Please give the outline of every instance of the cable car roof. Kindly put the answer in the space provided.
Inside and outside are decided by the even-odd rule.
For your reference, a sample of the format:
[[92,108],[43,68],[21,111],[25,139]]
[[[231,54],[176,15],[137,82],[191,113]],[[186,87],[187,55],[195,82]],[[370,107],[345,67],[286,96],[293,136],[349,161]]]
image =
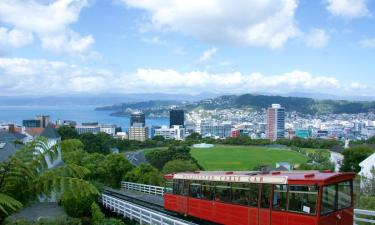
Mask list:
[[326,171],[327,172],[311,171],[294,171],[282,172],[276,171],[264,174],[260,172],[254,171],[236,171],[231,172],[219,171],[200,171],[196,172],[192,172],[171,174],[165,176],[166,179],[174,179],[193,180],[208,181],[231,182],[258,183],[280,184],[284,184],[303,183],[310,184],[320,183],[322,184],[339,182],[345,180],[349,180],[354,179],[356,173],[341,173]]

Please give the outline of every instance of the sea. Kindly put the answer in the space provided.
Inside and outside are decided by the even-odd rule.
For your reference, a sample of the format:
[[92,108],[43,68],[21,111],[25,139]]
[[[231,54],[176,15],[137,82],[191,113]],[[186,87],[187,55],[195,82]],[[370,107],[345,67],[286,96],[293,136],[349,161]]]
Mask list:
[[[87,122],[97,122],[100,124],[115,124],[123,128],[121,130],[127,130],[130,125],[130,117],[118,117],[110,116],[111,111],[95,111],[96,106],[86,106],[88,105],[80,106],[75,105],[69,106],[55,106],[2,106],[0,104],[0,124],[13,123],[20,125],[22,125],[22,120],[32,118],[37,115],[50,115],[50,121],[55,122],[58,120],[72,120],[78,123]],[[146,118],[146,126],[150,127],[154,125],[169,125],[169,118]]]

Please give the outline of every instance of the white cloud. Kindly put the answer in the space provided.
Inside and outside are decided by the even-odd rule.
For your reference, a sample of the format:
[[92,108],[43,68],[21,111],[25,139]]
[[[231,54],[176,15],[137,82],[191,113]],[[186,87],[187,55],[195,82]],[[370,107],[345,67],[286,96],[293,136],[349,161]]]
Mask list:
[[[59,0],[51,1],[51,3],[42,3],[41,1],[33,0],[0,0],[0,22],[8,25],[12,29],[29,35],[33,34],[40,39],[42,45],[46,50],[50,50],[54,52],[65,53],[76,55],[83,55],[90,52],[91,45],[95,42],[91,35],[83,36],[73,31],[69,27],[69,25],[77,21],[81,11],[87,4],[87,0]],[[23,45],[13,45],[13,47],[19,47]],[[29,38],[29,42],[24,42],[24,44],[31,42]]]
[[16,47],[21,47],[30,43],[33,41],[33,37],[32,33],[23,31],[22,30],[14,29],[10,30],[4,27],[0,27],[0,46],[8,46],[18,48]]
[[153,93],[157,92],[172,93],[191,93],[195,94],[203,92],[230,93],[248,93],[259,92],[278,93],[303,92],[326,93],[335,94],[339,93],[343,94],[364,95],[374,96],[375,90],[375,85],[357,83],[347,84],[341,82],[335,78],[326,76],[315,76],[307,72],[296,70],[287,73],[276,75],[267,75],[260,73],[243,74],[239,72],[223,73],[210,73],[203,71],[179,72],[175,70],[140,69],[132,73],[117,73],[107,70],[90,68],[68,64],[63,62],[56,61],[34,60],[19,58],[0,58],[0,89],[2,93],[23,94],[41,94],[92,93],[116,92],[121,93]]
[[368,39],[364,39],[359,42],[360,46],[364,48],[375,48],[375,38],[370,38]]
[[217,48],[211,48],[209,49],[208,49],[202,53],[201,57],[197,60],[197,62],[202,63],[207,61],[211,59],[217,52]]
[[313,28],[307,33],[303,35],[303,39],[305,43],[308,47],[318,48],[322,48],[326,46],[327,45],[330,38],[328,34],[323,30],[321,29]]
[[367,6],[367,0],[324,0],[326,4],[326,8],[332,15],[344,18],[352,19],[357,18],[368,16],[370,14],[369,10]]
[[183,0],[122,0],[129,8],[137,8],[145,10],[149,13],[149,18],[144,27],[149,28],[170,30],[182,33],[212,43],[217,43],[241,45],[254,46],[265,46],[271,48],[280,48],[287,40],[296,36],[299,30],[295,27],[294,15],[298,4],[298,0],[237,0],[234,5],[232,1],[224,0],[204,0],[206,1],[194,0],[189,1]]

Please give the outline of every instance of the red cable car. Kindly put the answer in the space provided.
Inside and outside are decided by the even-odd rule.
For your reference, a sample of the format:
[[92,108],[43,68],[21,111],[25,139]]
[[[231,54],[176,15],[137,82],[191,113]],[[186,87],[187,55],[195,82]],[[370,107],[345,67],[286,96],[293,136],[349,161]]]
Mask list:
[[237,225],[353,225],[353,185],[354,173],[343,173],[308,171],[302,172],[273,172],[269,174],[262,174],[254,172],[202,172],[170,174],[165,176],[167,180],[164,198],[164,207],[168,210],[220,224]]

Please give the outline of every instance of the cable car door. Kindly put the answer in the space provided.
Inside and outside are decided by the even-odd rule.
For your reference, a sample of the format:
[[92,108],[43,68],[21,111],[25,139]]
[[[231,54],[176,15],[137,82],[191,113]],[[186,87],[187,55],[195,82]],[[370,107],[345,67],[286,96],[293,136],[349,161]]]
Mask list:
[[271,215],[270,206],[271,200],[270,202],[271,196],[271,189],[272,185],[270,184],[262,184],[261,187],[260,195],[260,199],[258,215],[258,224],[261,225],[270,225],[270,217]]

